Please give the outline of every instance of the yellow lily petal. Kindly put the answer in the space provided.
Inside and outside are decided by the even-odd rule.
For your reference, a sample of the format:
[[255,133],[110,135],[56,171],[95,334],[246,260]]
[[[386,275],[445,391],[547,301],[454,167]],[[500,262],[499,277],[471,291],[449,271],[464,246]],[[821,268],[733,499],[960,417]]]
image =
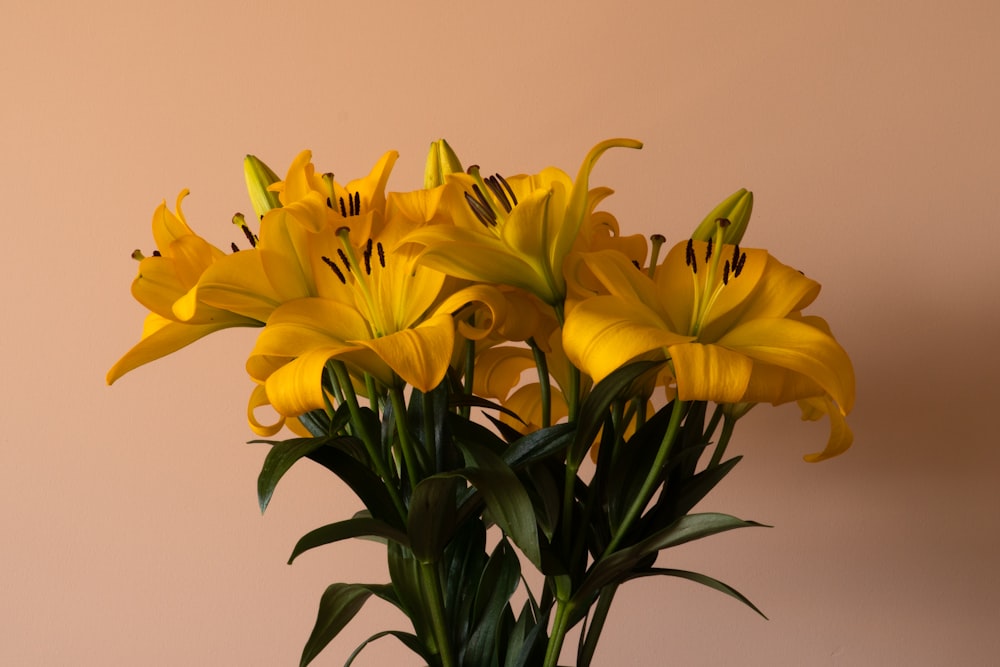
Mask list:
[[423,392],[430,392],[443,380],[450,362],[454,339],[454,323],[449,313],[443,313],[427,320],[416,327],[399,331],[389,335],[371,339],[354,341],[359,345],[366,347],[374,352],[408,384]]
[[802,411],[802,418],[806,420],[815,420],[820,418],[824,415],[829,416],[831,424],[831,432],[826,446],[822,452],[807,455],[803,458],[809,462],[818,462],[841,454],[847,450],[853,442],[853,434],[841,412],[829,397],[818,397],[798,401]]
[[613,371],[642,354],[692,340],[691,336],[680,335],[670,331],[657,313],[644,304],[624,301],[614,296],[598,296],[587,300],[574,307],[564,324],[562,342],[569,360],[593,378],[594,382],[599,382]]
[[670,346],[669,351],[675,373],[678,398],[683,401],[699,400],[720,403],[733,403],[741,401],[745,394],[753,365],[749,358],[716,345],[705,345],[697,342]]
[[855,379],[852,365],[846,351],[831,337],[821,330],[799,321],[781,318],[745,321],[718,339],[717,344],[734,350],[750,358],[797,372],[813,380],[839,404],[844,415],[853,408],[855,389]]
[[139,342],[128,351],[107,373],[106,381],[109,386],[126,373],[140,366],[170,354],[213,332],[230,327],[244,325],[242,322],[222,321],[200,324],[179,323],[162,317],[154,313],[150,313],[145,320],[143,335]]

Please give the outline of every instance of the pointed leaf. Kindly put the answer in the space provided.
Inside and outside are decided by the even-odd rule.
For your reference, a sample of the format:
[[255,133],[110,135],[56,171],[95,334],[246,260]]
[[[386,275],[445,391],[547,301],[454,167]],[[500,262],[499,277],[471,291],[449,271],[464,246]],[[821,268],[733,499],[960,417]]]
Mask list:
[[422,563],[433,563],[438,561],[455,530],[457,481],[451,474],[443,477],[437,476],[427,478],[418,483],[413,493],[410,503],[407,532],[409,536],[410,547],[415,557]]
[[309,532],[300,539],[295,546],[288,562],[290,564],[301,554],[307,550],[346,539],[368,536],[376,536],[395,541],[405,546],[408,542],[407,535],[401,531],[380,520],[372,518],[359,517],[326,525]]
[[344,667],[350,667],[356,658],[367,645],[385,636],[392,636],[396,638],[425,661],[429,664],[433,662],[433,658],[421,643],[418,637],[410,633],[389,630],[376,633],[367,639],[355,649],[344,664]]
[[603,424],[609,407],[613,401],[623,395],[637,393],[628,390],[646,374],[656,371],[665,362],[659,361],[639,361],[628,364],[614,371],[595,386],[582,405],[579,412],[580,416],[576,431],[576,437],[567,455],[567,461],[577,466],[594,441],[598,432]]
[[516,475],[501,458],[486,447],[475,442],[458,440],[457,444],[466,457],[467,467],[455,473],[464,477],[480,492],[492,516],[507,535],[536,566],[541,564],[537,527],[533,508],[529,495]]
[[303,650],[300,662],[300,667],[308,665],[349,622],[360,610],[372,593],[365,585],[337,583],[328,586],[321,599],[316,622]]
[[650,569],[635,573],[630,579],[656,575],[671,576],[687,579],[724,593],[738,600],[752,609],[767,620],[767,616],[747,598],[727,584],[706,575],[689,571],[664,568],[650,568]]
[[670,526],[631,546],[620,550],[603,558],[595,564],[581,586],[572,598],[582,607],[587,608],[586,601],[605,585],[626,580],[635,567],[646,557],[668,548],[715,534],[742,527],[760,527],[764,525],[756,522],[742,520],[729,515],[717,513],[688,514]]

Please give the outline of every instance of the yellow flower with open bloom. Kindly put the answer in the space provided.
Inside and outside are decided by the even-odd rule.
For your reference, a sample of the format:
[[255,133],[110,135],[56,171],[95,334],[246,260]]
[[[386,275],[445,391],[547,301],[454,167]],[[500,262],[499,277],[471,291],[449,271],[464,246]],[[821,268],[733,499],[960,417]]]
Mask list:
[[[589,186],[590,174],[598,158],[608,149],[614,147],[642,148],[640,142],[628,139],[612,139],[597,144],[586,156],[574,181],[560,169],[550,167],[537,174],[517,176],[507,179],[497,176],[482,179],[475,167],[468,173],[449,173],[445,183],[454,187],[439,202],[444,214],[451,218],[453,224],[430,225],[407,237],[407,241],[425,246],[420,263],[460,278],[508,285],[525,289],[552,305],[561,303],[567,292],[562,264],[573,247],[579,231],[593,208]],[[605,196],[607,191],[601,190],[599,196]]]
[[604,251],[588,255],[586,261],[607,292],[579,302],[568,314],[564,329],[564,345],[569,358],[597,381],[636,357],[659,351],[668,360],[679,400],[710,400],[722,404],[767,402],[775,404],[804,399],[811,407],[814,418],[818,409],[826,410],[832,421],[831,439],[823,452],[808,458],[817,460],[839,454],[850,445],[850,432],[842,418],[852,409],[855,395],[854,373],[850,358],[819,318],[803,317],[800,312],[816,298],[820,285],[761,250],[709,242],[691,241],[674,246],[651,279],[619,253]]
[[129,371],[174,352],[214,331],[237,326],[263,326],[263,320],[206,304],[198,295],[198,283],[205,271],[232,258],[193,232],[185,220],[180,203],[189,191],[183,190],[178,197],[175,215],[162,202],[155,212],[152,223],[153,236],[157,249],[150,257],[141,257],[138,274],[131,287],[134,298],[151,311],[145,321],[140,341],[109,370],[106,380],[109,385]]
[[[288,301],[273,311],[248,360],[246,369],[259,386],[251,398],[251,409],[269,403],[284,419],[326,407],[327,401],[322,381],[327,362],[332,359],[344,360],[356,374],[368,374],[385,386],[397,386],[401,381],[422,391],[430,391],[442,381],[454,354],[456,325],[465,338],[482,338],[505,316],[505,300],[495,288],[481,284],[454,290],[454,281],[434,269],[415,265],[416,249],[389,250],[379,240],[369,239],[359,253],[352,243],[348,228],[333,236],[341,241],[339,248],[320,259],[337,284],[320,296],[309,296]],[[466,323],[470,309],[483,308],[491,312],[480,328]],[[274,431],[255,422],[251,413],[251,425],[259,432]]]
[[393,151],[386,152],[367,176],[341,185],[329,174],[317,175],[309,151],[302,151],[290,166],[285,179],[270,186],[278,195],[282,206],[265,211],[261,217],[259,236],[244,230],[255,246],[252,250],[238,253],[224,263],[210,267],[200,279],[199,296],[206,303],[264,321],[282,304],[299,298],[323,296],[339,293],[339,280],[321,258],[334,256],[341,245],[336,232],[341,228],[348,229],[354,247],[359,248],[369,239],[383,232],[386,203],[385,187],[397,154]]

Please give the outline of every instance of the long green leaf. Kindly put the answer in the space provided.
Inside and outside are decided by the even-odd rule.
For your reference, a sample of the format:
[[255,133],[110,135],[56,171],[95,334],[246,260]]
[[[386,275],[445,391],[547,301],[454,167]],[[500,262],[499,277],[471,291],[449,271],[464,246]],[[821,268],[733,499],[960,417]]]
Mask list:
[[540,567],[541,559],[536,520],[530,497],[518,477],[501,458],[486,447],[474,442],[456,441],[466,458],[467,467],[454,473],[466,478],[481,494],[493,518],[506,534],[536,566]]
[[633,569],[646,557],[664,549],[737,528],[748,527],[762,527],[763,524],[739,519],[729,515],[717,513],[689,514],[679,519],[672,525],[629,547],[620,550],[603,558],[595,564],[573,598],[579,607],[585,608],[589,606],[586,602],[601,588],[606,585],[626,580]]
[[517,439],[504,451],[503,458],[507,465],[516,470],[523,466],[543,458],[559,453],[571,444],[576,428],[571,424],[558,424],[534,432]]
[[520,580],[520,566],[517,556],[506,540],[501,539],[490,558],[479,583],[473,610],[474,628],[461,658],[464,665],[488,667],[498,664],[497,647],[498,631],[503,621],[505,614],[510,613],[509,602]]
[[300,661],[300,667],[308,665],[353,618],[363,606],[372,593],[365,585],[337,583],[329,586],[321,597],[317,619],[304,648]]
[[344,664],[344,667],[350,667],[361,651],[371,643],[385,636],[391,636],[396,638],[430,665],[433,659],[414,634],[391,630],[379,632],[371,636],[355,649]]
[[348,539],[366,536],[375,536],[393,540],[405,546],[408,542],[408,536],[401,531],[380,520],[373,518],[358,517],[326,525],[311,531],[298,540],[288,561],[289,565],[301,554],[308,550],[321,546]]
[[651,568],[633,574],[629,579],[660,575],[677,577],[687,579],[721,592],[738,600],[752,609],[766,620],[766,615],[747,598],[732,587],[725,583],[704,574],[683,570],[664,568]]
[[297,461],[329,443],[331,439],[327,437],[299,438],[287,440],[282,442],[256,441],[251,442],[267,442],[272,445],[272,449],[268,452],[258,478],[258,498],[262,513],[266,510],[277,484],[284,475]]
[[440,559],[447,544],[455,531],[457,482],[453,475],[427,477],[419,482],[414,490],[410,503],[407,532],[409,536],[410,547],[415,557],[423,563],[433,563]]
[[607,415],[608,408],[615,399],[625,394],[648,373],[653,372],[663,365],[663,361],[637,361],[617,369],[596,385],[587,397],[579,411],[580,416],[575,439],[567,455],[568,463],[577,466],[591,446]]

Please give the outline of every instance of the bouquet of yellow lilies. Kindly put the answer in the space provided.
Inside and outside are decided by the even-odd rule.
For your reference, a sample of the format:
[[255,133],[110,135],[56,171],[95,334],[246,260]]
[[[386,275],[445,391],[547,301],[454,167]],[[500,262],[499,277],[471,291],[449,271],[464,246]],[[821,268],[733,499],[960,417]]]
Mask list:
[[[306,666],[374,595],[403,611],[413,628],[376,633],[348,658],[347,665],[372,640],[392,635],[432,666],[555,666],[569,630],[580,623],[577,665],[590,665],[618,586],[633,578],[662,575],[693,580],[757,607],[730,586],[701,573],[655,566],[661,550],[732,529],[761,524],[724,514],[691,511],[740,459],[725,455],[736,421],[756,404],[798,401],[804,419],[830,418],[827,447],[805,458],[815,462],[845,452],[853,439],[845,420],[855,398],[851,361],[822,318],[802,312],[817,297],[820,285],[761,249],[741,247],[752,209],[752,194],[741,189],[714,208],[694,231],[660,256],[666,238],[621,235],[616,217],[597,208],[612,190],[589,185],[594,163],[610,148],[641,148],[633,139],[601,141],[586,155],[575,179],[556,168],[506,178],[463,166],[444,140],[432,143],[422,190],[386,192],[396,153],[386,152],[367,176],[343,184],[330,173],[318,173],[307,150],[295,159],[283,180],[253,155],[245,159],[245,174],[256,221],[233,217],[243,234],[227,253],[192,232],[181,209],[182,192],[173,211],[161,203],[153,217],[154,252],[133,254],[140,262],[131,294],[149,310],[140,341],[109,370],[107,382],[223,328],[242,326],[261,328],[245,366],[253,384],[248,407],[249,426],[264,439],[287,427],[296,438],[253,441],[270,445],[257,484],[262,511],[287,469],[304,457],[332,471],[359,497],[366,509],[305,534],[290,555],[349,538],[380,539],[386,546],[390,583],[333,583],[321,597],[317,621],[300,660]],[[521,575],[522,562],[538,570],[544,583],[532,591]],[[518,587],[526,593],[522,606],[510,602]]]

